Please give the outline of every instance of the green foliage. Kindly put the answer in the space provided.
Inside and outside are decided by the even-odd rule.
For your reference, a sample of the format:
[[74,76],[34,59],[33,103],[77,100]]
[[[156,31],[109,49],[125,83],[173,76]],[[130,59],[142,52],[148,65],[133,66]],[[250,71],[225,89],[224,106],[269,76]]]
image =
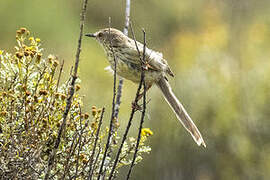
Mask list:
[[[58,134],[58,130],[61,125],[62,117],[66,103],[66,99],[69,95],[69,87],[70,79],[60,85],[61,70],[58,71],[59,62],[56,56],[52,55],[44,57],[39,38],[29,37],[30,33],[27,29],[22,28],[16,32],[17,45],[15,54],[0,51],[0,177],[6,179],[39,179],[43,177],[46,169],[48,158]],[[82,99],[77,93],[81,88],[78,80],[75,87],[76,91],[74,96],[69,115],[67,120],[67,124],[60,147],[57,151],[55,160],[51,175],[55,179],[64,179],[74,177],[85,179],[91,174],[93,174],[93,179],[97,178],[103,156],[108,129],[107,127],[101,128],[101,133],[97,135],[97,130],[101,122],[101,114],[102,110],[92,106],[92,119],[87,112],[82,112]],[[131,137],[124,145],[117,168],[129,165],[132,158],[131,156],[134,152],[136,142],[135,138]],[[114,154],[118,149],[118,140],[120,137],[117,132],[119,124],[115,123],[116,131],[113,135],[113,141],[110,146],[110,154],[106,159],[104,172],[108,174],[114,161]],[[142,138],[136,163],[142,161],[142,154],[150,152],[151,148],[144,144],[148,136],[152,134],[151,130],[145,128],[142,132]],[[96,147],[94,145],[96,139],[97,141]],[[93,154],[94,148],[96,153]]]
[[[176,80],[174,90],[200,129],[207,145],[205,151],[195,147],[190,139],[176,124],[174,120],[163,121],[171,114],[153,113],[153,119],[161,118],[160,122],[154,124],[152,128],[168,127],[159,132],[160,137],[156,143],[152,142],[152,149],[161,148],[161,152],[170,152],[170,157],[166,158],[170,167],[178,167],[169,169],[167,164],[157,164],[161,160],[150,157],[149,163],[145,163],[143,168],[155,169],[147,179],[217,179],[221,180],[234,179],[269,179],[270,175],[268,155],[270,151],[270,144],[269,140],[270,134],[269,112],[270,98],[270,85],[269,81],[270,71],[269,51],[270,47],[269,40],[269,23],[261,20],[251,21],[249,16],[235,19],[241,15],[241,3],[234,7],[232,19],[233,23],[229,23],[224,19],[223,8],[211,3],[201,10],[200,27],[195,31],[182,30],[175,34],[168,43],[170,55],[175,64],[172,69],[176,71]],[[156,112],[163,112],[164,108],[157,103],[161,100],[152,98],[155,102],[151,108]],[[169,128],[172,133],[164,137]],[[167,174],[160,178],[155,174]],[[164,145],[160,148],[160,140]],[[154,163],[156,168],[151,168]]]

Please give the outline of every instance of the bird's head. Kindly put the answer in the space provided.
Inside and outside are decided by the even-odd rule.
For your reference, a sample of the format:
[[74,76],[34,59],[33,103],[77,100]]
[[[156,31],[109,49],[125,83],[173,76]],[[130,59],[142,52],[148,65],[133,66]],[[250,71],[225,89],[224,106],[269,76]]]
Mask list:
[[104,28],[106,29],[102,29],[92,34],[92,33],[85,34],[85,36],[90,37],[92,37],[96,39],[101,45],[106,46],[118,46],[122,44],[123,43],[125,43],[128,38],[120,31],[116,29],[112,28]]

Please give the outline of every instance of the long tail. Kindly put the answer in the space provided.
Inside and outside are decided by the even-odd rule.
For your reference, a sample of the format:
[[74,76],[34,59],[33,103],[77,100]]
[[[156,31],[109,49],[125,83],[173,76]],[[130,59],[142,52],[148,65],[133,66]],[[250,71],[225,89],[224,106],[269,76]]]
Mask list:
[[206,145],[199,131],[194,123],[182,105],[174,94],[169,84],[165,78],[163,77],[156,83],[162,92],[165,99],[170,106],[172,108],[176,115],[179,120],[188,132],[190,133],[194,140],[198,145],[198,146],[203,145],[205,148],[206,146]]

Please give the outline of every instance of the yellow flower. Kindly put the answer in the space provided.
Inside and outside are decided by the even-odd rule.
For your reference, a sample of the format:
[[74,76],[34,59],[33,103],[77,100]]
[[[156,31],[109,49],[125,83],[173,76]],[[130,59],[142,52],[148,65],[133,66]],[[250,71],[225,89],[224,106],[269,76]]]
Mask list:
[[36,38],[36,42],[39,43],[41,41],[40,38]]
[[29,41],[33,41],[35,39],[33,37],[29,37]]
[[143,128],[141,132],[141,136],[146,136],[147,137],[153,135],[153,132],[149,129],[151,128]]
[[0,49],[0,55],[4,54],[3,53],[2,49],[1,51]]

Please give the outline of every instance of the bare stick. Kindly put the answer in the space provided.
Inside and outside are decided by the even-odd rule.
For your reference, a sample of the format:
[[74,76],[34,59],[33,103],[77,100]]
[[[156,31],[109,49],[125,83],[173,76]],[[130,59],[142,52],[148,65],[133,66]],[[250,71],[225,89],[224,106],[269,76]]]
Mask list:
[[[82,120],[81,107],[79,104],[80,112],[80,126],[79,141],[78,139],[79,143],[78,150],[77,149],[76,165],[75,176],[74,174],[73,178],[76,179],[78,175],[79,163],[79,158],[80,158],[79,156],[82,149],[85,143],[85,138],[87,138],[84,135],[84,130],[88,127],[88,123],[87,121],[84,127],[82,125]],[[83,138],[84,140],[82,140]]]
[[[57,81],[56,90],[55,90],[57,94],[58,90],[60,81],[63,69],[64,63],[64,59],[61,64],[59,73]],[[50,106],[54,106],[55,100],[55,96],[51,97],[53,98],[52,102]]]
[[92,177],[94,173],[95,168],[97,167],[97,163],[99,159],[99,155],[101,154],[102,149],[100,143],[98,147],[98,152],[96,156],[95,160],[93,164],[93,168],[91,173],[90,176]]
[[138,135],[136,146],[132,162],[126,178],[128,180],[130,177],[133,166],[134,168],[136,158],[137,156],[139,146],[141,138],[141,133],[144,121],[146,106],[146,84],[144,80],[145,72],[144,73],[145,69],[144,65],[145,60],[145,56],[146,40],[146,35],[144,29],[143,31],[144,38],[143,55],[142,67],[141,76],[141,82],[142,82],[144,87],[143,96],[143,109],[142,111],[140,125]]
[[[127,127],[126,128],[125,132],[116,156],[112,169],[110,174],[109,179],[110,180],[113,178],[115,169],[119,160],[119,159],[123,145],[127,137],[130,127],[132,123],[132,120],[136,111],[136,109],[137,108],[133,107],[131,112]],[[137,90],[135,98],[134,103],[137,104],[140,95],[140,91],[142,87],[143,84],[144,86],[144,95],[146,92],[146,90],[144,80],[144,67],[143,60],[141,60],[142,70],[141,74],[141,78],[138,89]],[[137,44],[136,41],[132,26],[133,25],[130,25],[132,34],[133,35],[133,39],[135,43],[136,44]],[[146,102],[145,104],[145,99],[144,98],[143,112],[143,116],[142,117],[144,118]],[[145,58],[145,48],[144,46],[144,51],[143,58]],[[138,54],[140,57],[140,53],[138,48],[137,47]],[[143,96],[145,97],[145,95]]]
[[64,172],[62,178],[63,179],[65,179],[65,177],[68,172],[70,165],[69,163],[72,155],[73,155],[73,148],[75,144],[75,140],[77,139],[78,132],[77,132],[73,134],[72,141],[69,151],[69,153],[66,159],[66,161],[64,165],[65,169],[64,167]]
[[[134,41],[138,54],[141,61],[141,64],[144,65],[142,63],[144,63],[144,59],[142,59],[139,49],[137,43],[135,35],[133,30],[133,26],[131,22],[130,25],[130,27],[133,39],[134,39]],[[145,51],[145,49],[142,50]],[[145,55],[146,54],[142,55],[145,56]],[[144,51],[143,53],[145,53]]]
[[99,122],[98,128],[96,134],[95,140],[92,153],[90,157],[90,164],[89,173],[88,180],[91,180],[92,178],[92,169],[94,169],[93,162],[95,154],[96,146],[97,146],[97,142],[99,137],[100,129],[101,127],[104,114],[105,109],[103,106]]
[[58,91],[60,80],[61,77],[64,64],[64,59],[61,64],[61,65],[58,78],[57,82],[56,91],[57,93]]
[[128,30],[130,18],[130,0],[126,0],[126,4],[125,15],[125,26],[123,30],[123,32],[127,37],[128,35]]
[[56,139],[54,147],[51,153],[49,158],[46,172],[45,177],[44,179],[47,180],[49,179],[50,173],[53,166],[56,153],[57,150],[61,141],[62,134],[65,129],[67,117],[71,106],[72,100],[74,93],[75,86],[75,82],[77,78],[78,67],[79,65],[79,60],[81,49],[82,36],[83,32],[85,16],[87,7],[87,4],[88,0],[84,0],[83,3],[83,5],[80,17],[80,32],[79,36],[77,49],[75,61],[75,65],[74,72],[72,76],[72,80],[71,82],[69,96],[66,101],[66,105],[65,110],[63,116],[63,121],[59,129],[57,139]]
[[[120,76],[119,81],[117,92],[116,103],[115,107],[114,114],[116,121],[118,120],[119,108],[120,108],[122,92],[123,82],[124,82],[123,77],[122,79]],[[128,35],[128,30],[130,19],[130,0],[126,0],[125,18],[125,25],[123,31],[123,32],[127,37]]]
[[[116,90],[116,74],[117,62],[115,56],[114,51],[112,47],[112,40],[110,43],[110,47],[113,54],[114,62],[114,76],[113,81],[114,79],[113,89],[113,93],[112,110],[110,123],[109,132],[105,149],[103,157],[99,171],[98,178],[98,180],[99,180],[102,174],[105,176],[106,171],[106,167],[105,169],[105,172],[103,174],[103,169],[104,163],[107,156],[107,153],[111,142],[113,131],[114,133],[114,128],[113,126],[115,118],[114,115],[115,106]],[[110,33],[111,23],[111,19],[109,17],[109,35]]]

